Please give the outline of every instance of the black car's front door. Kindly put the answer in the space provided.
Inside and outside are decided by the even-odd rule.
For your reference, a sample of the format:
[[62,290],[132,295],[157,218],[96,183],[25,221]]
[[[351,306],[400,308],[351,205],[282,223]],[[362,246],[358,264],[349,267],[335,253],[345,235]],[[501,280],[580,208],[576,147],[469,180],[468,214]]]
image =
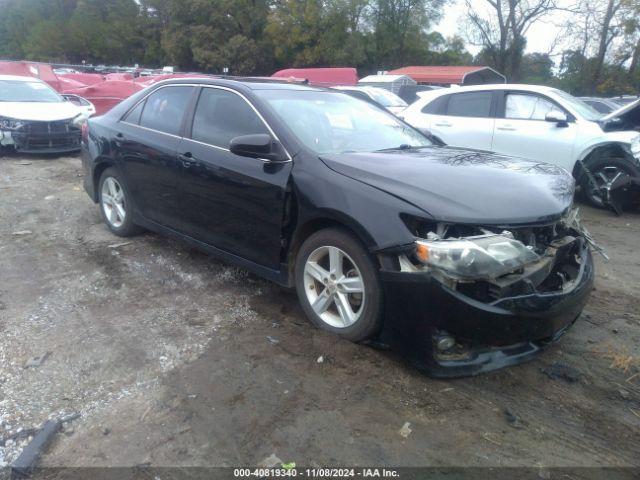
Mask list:
[[193,121],[178,147],[178,156],[182,165],[179,187],[181,194],[183,217],[188,233],[195,238],[259,264],[275,269],[279,268],[279,261],[285,194],[292,166],[292,162],[270,163],[258,159],[237,156],[228,150],[230,140],[236,136],[260,133],[272,134],[265,123],[245,98],[231,90],[215,87],[203,87],[195,107]]
[[181,165],[176,156],[176,151],[181,138],[183,118],[194,90],[192,86],[171,86],[160,88],[135,107],[118,125],[118,131],[115,136],[116,147],[119,151],[119,160],[128,186],[138,211],[147,219],[162,225],[178,230],[183,230],[178,193],[178,181]]

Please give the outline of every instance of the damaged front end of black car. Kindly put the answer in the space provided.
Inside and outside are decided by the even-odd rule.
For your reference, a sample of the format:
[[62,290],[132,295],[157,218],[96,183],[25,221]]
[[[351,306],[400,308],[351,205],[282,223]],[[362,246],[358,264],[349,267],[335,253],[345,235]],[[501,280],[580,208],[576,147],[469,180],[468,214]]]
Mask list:
[[588,236],[580,226],[575,209],[558,222],[539,226],[493,227],[437,224],[420,228],[415,232],[422,238],[404,252],[398,254],[398,265],[382,271],[389,312],[394,318],[382,334],[381,340],[402,348],[414,364],[435,376],[445,377],[476,374],[525,361],[562,336],[580,314],[593,287],[594,271]]
[[[395,153],[387,151],[389,169],[378,173],[367,161],[352,175],[428,212],[425,216],[401,214],[403,222],[415,238],[413,243],[390,247],[377,252],[381,265],[380,275],[385,295],[385,324],[377,341],[400,352],[419,368],[433,376],[446,377],[472,375],[519,363],[530,359],[564,334],[579,317],[593,288],[594,266],[591,251],[602,251],[579,221],[578,210],[573,208],[574,181],[565,171],[549,164],[537,164],[488,153],[443,147]],[[359,161],[353,158],[329,165],[346,173],[345,165],[355,166]],[[403,175],[404,162],[414,175]],[[425,164],[423,176],[415,166]]]

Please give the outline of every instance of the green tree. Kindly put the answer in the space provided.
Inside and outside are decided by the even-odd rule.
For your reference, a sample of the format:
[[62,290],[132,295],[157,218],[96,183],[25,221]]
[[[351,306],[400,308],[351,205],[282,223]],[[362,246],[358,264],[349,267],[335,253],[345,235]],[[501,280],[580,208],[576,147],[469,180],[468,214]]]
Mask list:
[[270,3],[266,0],[168,0],[163,2],[156,0],[151,6],[160,16],[163,29],[162,46],[170,62],[186,69],[201,69],[213,72],[222,72],[225,67],[230,68],[231,73],[247,74],[264,68],[265,59],[269,58],[264,38],[264,32]]
[[69,50],[73,52],[71,56],[73,61],[78,62],[82,60],[93,62],[131,64],[140,62],[143,57],[146,46],[145,38],[141,33],[140,24],[141,18],[139,5],[133,0],[78,0],[77,6],[68,23],[68,36]]
[[[62,24],[75,8],[75,0],[5,0],[0,3],[0,53],[0,58],[21,59],[25,58],[40,59],[40,52],[33,51],[33,47],[30,43],[30,38],[33,32],[38,38],[34,41],[46,49],[42,57],[60,52],[62,48],[47,45],[47,40],[60,42],[54,29]],[[39,24],[49,22],[46,27]]]
[[530,53],[523,56],[521,61],[520,72],[521,82],[526,83],[544,85],[549,85],[554,83],[555,79],[553,72],[554,62],[548,54],[544,53]]
[[430,50],[427,56],[427,64],[432,65],[471,65],[473,62],[473,56],[467,50],[463,39],[459,36],[455,36],[445,40],[438,32],[430,32],[428,42]]
[[332,0],[325,2],[318,0],[280,0],[275,5],[269,17],[266,32],[273,49],[277,67],[294,66],[363,66],[366,60],[366,36],[362,29],[367,2],[360,0]]
[[371,23],[374,33],[374,57],[378,64],[390,69],[410,64],[425,64],[429,50],[429,36],[427,32],[429,26],[439,20],[444,2],[443,0],[376,0],[372,2]]
[[550,15],[559,8],[559,0],[486,0],[482,3],[486,8],[479,8],[473,4],[474,0],[464,0],[467,9],[468,29],[468,38],[471,43],[483,47],[479,58],[481,62],[494,68],[514,82],[520,81],[521,73],[521,63],[526,45],[526,33],[532,24]]
[[68,55],[68,49],[66,43],[68,36],[68,31],[65,22],[59,19],[50,19],[39,22],[30,29],[29,35],[25,40],[22,46],[25,58],[35,60],[65,62],[69,60]]

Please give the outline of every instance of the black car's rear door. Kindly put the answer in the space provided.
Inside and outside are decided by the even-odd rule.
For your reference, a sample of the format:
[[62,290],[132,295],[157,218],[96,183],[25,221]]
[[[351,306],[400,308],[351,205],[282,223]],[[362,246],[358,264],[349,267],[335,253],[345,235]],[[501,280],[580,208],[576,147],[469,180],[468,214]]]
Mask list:
[[115,141],[121,168],[138,211],[147,219],[167,227],[182,231],[180,201],[178,193],[178,181],[181,165],[175,154],[181,138],[184,118],[195,89],[193,86],[176,86],[160,87],[133,109],[118,125]]
[[273,134],[259,114],[247,99],[239,93],[227,88],[206,86],[201,88],[192,120],[186,127],[185,137],[178,146],[178,155],[182,164],[179,187],[183,212],[183,220],[190,235],[206,243],[264,266],[275,269],[279,268],[279,261],[285,194],[292,165],[291,161],[280,163],[269,163],[259,159],[237,156],[229,151],[230,140],[237,136],[260,133]]

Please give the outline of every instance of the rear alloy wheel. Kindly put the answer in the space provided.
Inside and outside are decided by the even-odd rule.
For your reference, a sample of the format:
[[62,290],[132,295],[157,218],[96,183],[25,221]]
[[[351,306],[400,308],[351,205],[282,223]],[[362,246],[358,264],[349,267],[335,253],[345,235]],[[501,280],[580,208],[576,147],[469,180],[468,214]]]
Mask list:
[[122,187],[114,177],[107,177],[102,186],[101,193],[102,207],[104,212],[105,218],[110,225],[115,228],[121,228],[126,218],[125,199],[124,193]]
[[108,168],[102,173],[99,183],[99,200],[102,216],[109,229],[115,234],[119,236],[126,237],[134,235],[140,232],[140,228],[133,223],[129,195],[119,174],[114,168]]
[[583,194],[589,203],[598,208],[603,208],[607,206],[605,200],[605,190],[609,188],[611,192],[620,202],[624,207],[633,201],[634,187],[629,185],[625,185],[616,189],[611,189],[616,183],[623,182],[631,177],[636,176],[640,174],[635,167],[623,159],[612,158],[595,161],[587,166],[591,174],[592,181],[584,174],[581,184]]
[[370,338],[381,328],[382,295],[374,263],[359,242],[345,231],[338,229],[328,229],[314,234],[304,243],[299,252],[296,267],[296,285],[299,298],[305,312],[316,325],[353,341],[360,341]]

